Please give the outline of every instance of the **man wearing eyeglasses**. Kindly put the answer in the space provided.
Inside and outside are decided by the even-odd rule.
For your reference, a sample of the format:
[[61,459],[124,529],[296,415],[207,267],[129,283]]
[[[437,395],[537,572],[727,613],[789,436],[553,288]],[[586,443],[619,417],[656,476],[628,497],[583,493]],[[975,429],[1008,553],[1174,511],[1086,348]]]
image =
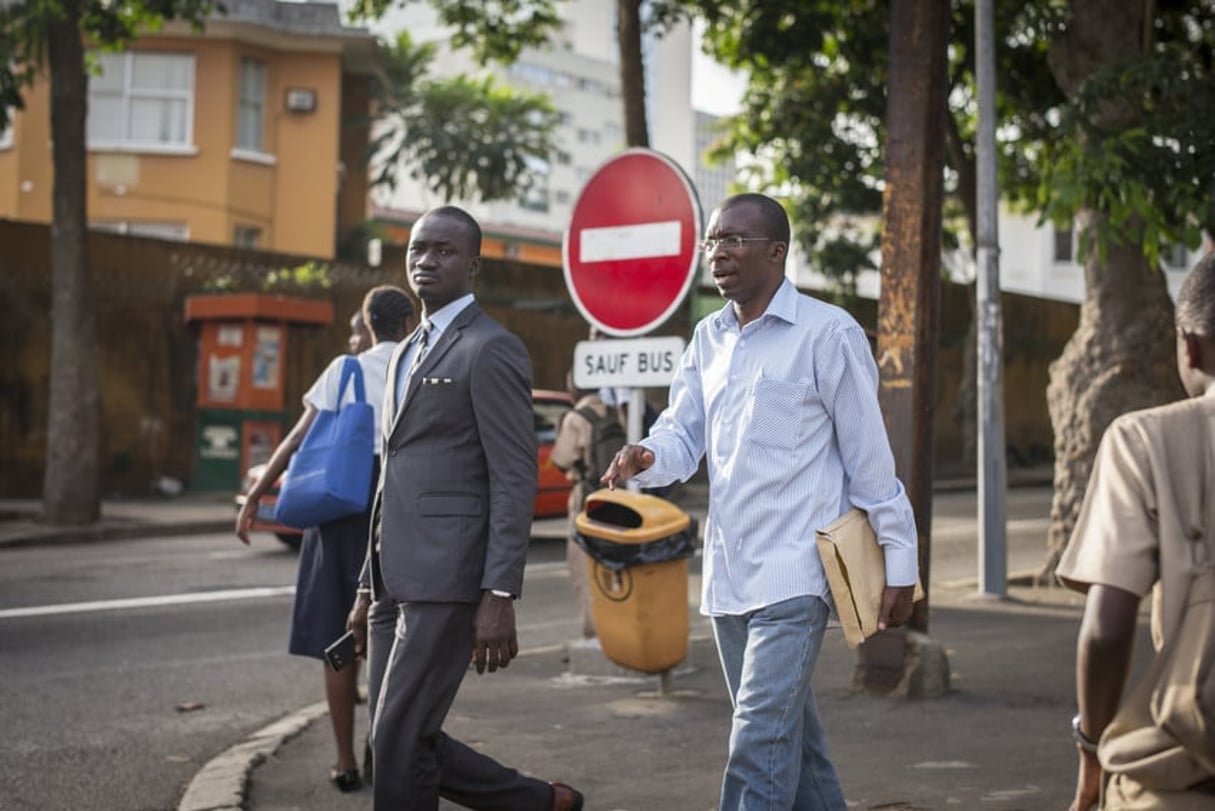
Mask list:
[[830,612],[830,595],[815,543],[815,528],[825,526],[854,506],[864,508],[885,552],[887,580],[879,620],[880,628],[902,625],[910,615],[917,572],[917,540],[911,506],[897,477],[877,398],[877,371],[864,330],[845,310],[800,294],[784,274],[791,234],[787,216],[778,201],[757,193],[728,197],[712,214],[703,247],[716,285],[728,304],[698,324],[671,385],[670,402],[645,440],[620,450],[601,480],[610,486],[634,477],[641,486],[659,486],[691,477],[705,456],[711,487],[705,532],[702,612],[710,616],[734,711],[720,802],[722,811],[762,809],[845,809],[845,802],[817,712],[811,678]]

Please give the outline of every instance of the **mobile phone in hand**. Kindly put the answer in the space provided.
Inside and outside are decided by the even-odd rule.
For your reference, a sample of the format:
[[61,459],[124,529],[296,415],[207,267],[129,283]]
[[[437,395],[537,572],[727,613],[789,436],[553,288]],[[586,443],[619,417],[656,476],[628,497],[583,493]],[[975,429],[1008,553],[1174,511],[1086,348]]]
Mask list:
[[324,656],[330,667],[335,671],[339,671],[355,658],[355,639],[353,631],[348,631],[324,649]]

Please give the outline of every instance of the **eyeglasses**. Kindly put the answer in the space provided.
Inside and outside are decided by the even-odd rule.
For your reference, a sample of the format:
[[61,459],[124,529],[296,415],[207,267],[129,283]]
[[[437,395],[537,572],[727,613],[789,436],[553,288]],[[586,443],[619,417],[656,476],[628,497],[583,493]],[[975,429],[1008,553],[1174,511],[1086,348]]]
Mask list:
[[719,246],[731,251],[736,250],[742,247],[744,243],[755,241],[778,241],[772,238],[758,237],[727,236],[719,238],[706,238],[699,243],[699,248],[706,253],[712,253],[716,251]]

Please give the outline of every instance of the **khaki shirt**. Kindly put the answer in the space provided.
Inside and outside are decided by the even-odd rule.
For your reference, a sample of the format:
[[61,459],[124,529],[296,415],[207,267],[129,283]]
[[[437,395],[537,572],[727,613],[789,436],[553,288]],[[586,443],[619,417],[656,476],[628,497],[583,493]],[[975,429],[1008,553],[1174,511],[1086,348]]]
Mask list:
[[1205,537],[1215,497],[1215,394],[1123,415],[1109,427],[1100,445],[1080,515],[1056,573],[1071,587],[1083,590],[1093,583],[1113,586],[1143,597],[1152,590],[1152,638],[1157,651],[1177,630],[1192,572],[1210,557],[1211,542]]
[[[576,482],[580,477],[576,465],[585,466],[589,464],[589,454],[593,429],[591,424],[583,415],[576,413],[578,409],[589,408],[595,413],[601,416],[606,414],[607,408],[598,394],[590,394],[579,399],[571,410],[565,413],[560,423],[550,458],[553,464],[567,473],[567,477]],[[604,471],[593,472],[597,477]]]

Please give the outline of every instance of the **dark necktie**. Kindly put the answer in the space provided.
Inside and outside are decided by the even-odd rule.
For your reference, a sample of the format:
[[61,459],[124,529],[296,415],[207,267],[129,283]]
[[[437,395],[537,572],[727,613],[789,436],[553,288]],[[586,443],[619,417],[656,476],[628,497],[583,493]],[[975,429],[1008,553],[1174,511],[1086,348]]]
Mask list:
[[410,380],[417,369],[426,353],[428,345],[431,326],[428,322],[422,324],[416,351],[409,371]]

